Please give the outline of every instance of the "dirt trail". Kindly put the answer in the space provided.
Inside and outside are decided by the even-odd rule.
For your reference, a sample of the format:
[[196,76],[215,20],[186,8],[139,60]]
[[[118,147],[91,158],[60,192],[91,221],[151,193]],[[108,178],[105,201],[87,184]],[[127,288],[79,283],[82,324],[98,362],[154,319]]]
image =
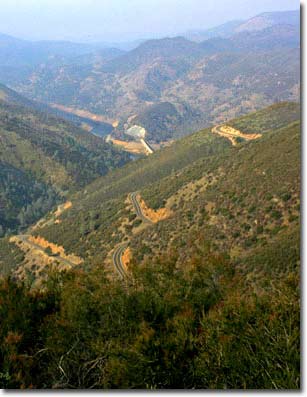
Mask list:
[[237,138],[241,138],[248,141],[253,140],[260,138],[263,135],[254,133],[255,134],[245,134],[240,131],[235,129],[232,127],[225,125],[221,125],[223,126],[216,126],[212,128],[212,133],[217,134],[228,139],[233,144],[231,145],[236,146],[238,143],[236,139]]

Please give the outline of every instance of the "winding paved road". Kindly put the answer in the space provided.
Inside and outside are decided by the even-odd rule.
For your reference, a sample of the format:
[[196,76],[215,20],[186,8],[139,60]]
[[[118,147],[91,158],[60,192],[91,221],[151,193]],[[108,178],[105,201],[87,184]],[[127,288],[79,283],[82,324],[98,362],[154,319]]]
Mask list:
[[211,129],[212,133],[217,134],[229,140],[233,146],[236,146],[237,144],[236,139],[235,139],[237,136],[223,132],[220,131],[220,128],[223,126],[216,126]]
[[143,214],[141,207],[136,196],[137,196],[137,192],[133,192],[135,193],[130,193],[129,197],[133,206],[137,216],[143,221],[147,223],[153,224],[155,222],[153,222],[147,217]]
[[262,137],[262,135],[260,134],[255,133],[251,134],[252,133],[245,134],[240,131],[235,129],[232,127],[225,125],[219,125],[212,128],[212,133],[217,134],[230,140],[233,146],[236,146],[238,143],[236,139],[236,138],[240,138],[248,141],[257,139]]
[[115,249],[115,250],[113,254],[113,263],[117,271],[122,279],[123,279],[127,276],[126,271],[124,265],[122,261],[122,256],[128,245],[127,243],[124,243]]
[[[122,261],[122,256],[124,252],[128,246],[128,243],[123,243],[117,247],[114,252],[112,257],[113,263],[117,271],[122,279],[123,279],[128,276]],[[153,222],[143,214],[142,209],[139,202],[137,198],[137,192],[129,193],[129,197],[133,206],[137,216],[144,222],[148,224],[153,224]]]
[[[20,235],[16,236],[19,240],[40,251],[46,253],[44,248],[37,244],[36,244],[29,240],[30,235]],[[76,266],[76,263],[74,263],[60,256],[53,256],[54,259],[61,263],[72,267]]]

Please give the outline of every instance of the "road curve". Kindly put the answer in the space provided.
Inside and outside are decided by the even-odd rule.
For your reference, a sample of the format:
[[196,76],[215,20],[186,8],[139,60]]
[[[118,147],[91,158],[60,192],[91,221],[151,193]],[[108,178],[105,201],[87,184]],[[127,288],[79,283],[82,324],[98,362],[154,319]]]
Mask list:
[[154,222],[144,215],[142,211],[141,207],[136,196],[137,196],[137,192],[133,192],[135,193],[130,193],[129,197],[133,206],[137,216],[143,221],[147,223],[153,224]]
[[[19,240],[25,243],[42,252],[46,253],[44,248],[36,244],[29,240],[30,235],[20,235],[16,236]],[[66,265],[73,267],[77,266],[76,265],[76,264],[60,256],[54,256],[53,258],[59,262]]]
[[127,243],[123,243],[118,247],[116,248],[113,254],[113,263],[117,271],[122,279],[124,279],[127,275],[124,265],[122,261],[122,256],[128,245]]
[[237,144],[236,139],[234,139],[237,137],[231,134],[227,134],[220,131],[220,129],[222,126],[223,125],[220,125],[213,127],[211,131],[213,131],[211,132],[227,139],[231,142],[232,146],[236,146]]
[[[124,252],[128,246],[128,243],[123,243],[117,247],[114,252],[112,258],[114,266],[122,279],[123,279],[128,276],[122,261],[122,256]],[[153,222],[143,214],[141,207],[136,196],[137,196],[137,192],[129,193],[129,197],[137,216],[144,222],[148,224],[152,224],[155,222]]]
[[231,141],[232,145],[235,146],[238,144],[236,138],[240,138],[249,141],[257,139],[262,137],[262,135],[257,133],[249,134],[251,133],[245,134],[238,130],[230,126],[228,126],[224,124],[225,125],[219,125],[212,128],[212,133],[217,134]]

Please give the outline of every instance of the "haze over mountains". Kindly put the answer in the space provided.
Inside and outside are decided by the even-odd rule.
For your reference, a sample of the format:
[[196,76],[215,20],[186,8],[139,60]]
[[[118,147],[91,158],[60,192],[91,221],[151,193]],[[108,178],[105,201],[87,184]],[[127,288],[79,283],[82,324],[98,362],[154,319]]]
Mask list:
[[236,33],[243,32],[248,32],[259,31],[272,26],[286,24],[286,25],[299,26],[300,24],[300,16],[299,11],[289,11],[287,12],[268,12],[260,14],[256,16],[245,21],[243,20],[236,20],[228,22],[224,24],[211,29],[200,31],[195,31],[186,33],[185,36],[191,40],[200,41],[216,37],[228,37]]
[[208,40],[195,42],[182,37],[146,41],[134,49],[125,53],[121,50],[92,48],[94,46],[69,43],[40,43],[18,42],[13,45],[9,44],[11,39],[4,39],[0,56],[1,81],[29,98],[60,107],[74,113],[83,110],[105,117],[105,121],[118,126],[117,131],[122,132],[137,122],[147,129],[149,139],[158,142],[171,139],[211,124],[219,122],[282,100],[299,100],[299,82],[300,78],[299,55],[300,51],[299,32],[299,11],[265,13],[249,20],[220,27],[203,34]]

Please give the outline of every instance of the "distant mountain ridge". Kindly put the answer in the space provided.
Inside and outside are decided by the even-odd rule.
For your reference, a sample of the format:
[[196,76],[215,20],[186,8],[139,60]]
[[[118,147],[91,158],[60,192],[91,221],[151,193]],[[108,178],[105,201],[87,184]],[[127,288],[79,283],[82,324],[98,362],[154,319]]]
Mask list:
[[103,67],[101,71],[115,73],[127,73],[132,71],[139,67],[150,59],[162,58],[166,60],[176,59],[185,61],[187,63],[192,61],[201,57],[202,51],[198,45],[182,37],[176,37],[174,38],[169,38],[150,40],[143,43],[135,49],[107,63]]
[[89,44],[77,43],[66,41],[30,41],[17,38],[4,34],[0,34],[0,66],[16,66],[16,63],[21,66],[34,66],[53,58],[71,58],[105,49],[105,47],[98,44]]
[[295,10],[291,11],[269,12],[263,13],[251,18],[244,23],[234,29],[236,32],[251,31],[258,31],[276,25],[282,25],[284,24],[294,26],[300,26],[300,10]]
[[[151,40],[141,43],[136,49],[126,52],[114,49],[107,49],[64,59],[51,59],[32,68],[24,67],[0,67],[2,81],[27,97],[60,108],[66,107],[79,114],[84,110],[114,121],[115,129],[119,135],[132,126],[134,121],[145,121],[149,140],[158,142],[192,132],[210,124],[218,123],[242,114],[279,101],[298,101],[300,97],[300,38],[299,13],[295,12],[266,13],[256,17],[256,21],[267,21],[256,30],[254,21],[250,30],[246,21],[246,30],[239,29],[238,22],[228,25],[228,33],[199,42],[195,42],[181,36],[169,38]],[[111,131],[113,127],[106,125],[101,134]],[[77,122],[83,121],[76,118]]]
[[294,10],[292,11],[265,12],[258,15],[247,20],[236,20],[205,30],[193,31],[182,34],[189,39],[198,42],[217,37],[228,37],[236,33],[243,32],[259,31],[276,25],[282,24],[294,26],[299,26],[300,22],[300,10]]

